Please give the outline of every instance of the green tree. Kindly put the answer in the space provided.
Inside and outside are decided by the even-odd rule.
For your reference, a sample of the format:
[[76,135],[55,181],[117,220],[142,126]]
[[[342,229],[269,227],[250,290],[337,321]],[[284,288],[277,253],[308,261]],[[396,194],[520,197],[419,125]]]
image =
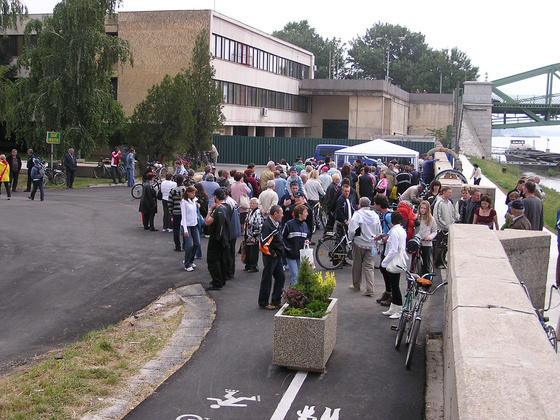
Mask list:
[[37,45],[24,52],[19,64],[29,72],[29,77],[18,81],[19,104],[8,117],[8,131],[15,134],[19,142],[38,149],[42,149],[47,131],[61,131],[61,151],[71,146],[85,155],[96,147],[106,144],[108,137],[123,118],[122,106],[115,100],[111,80],[116,62],[122,65],[128,62],[132,63],[132,57],[127,40],[105,34],[105,17],[112,17],[120,0],[67,0],[55,6],[52,16],[46,17],[43,21],[33,20],[26,26],[26,35],[37,33]]
[[339,39],[324,39],[316,32],[315,28],[311,28],[307,20],[297,22],[288,22],[281,31],[274,31],[272,35],[313,53],[315,57],[315,64],[317,68],[315,75],[315,79],[338,78],[344,77],[345,70],[344,46]]
[[201,152],[209,150],[211,146],[211,138],[212,134],[221,129],[225,120],[222,110],[223,104],[223,94],[214,79],[215,71],[211,63],[211,56],[208,46],[208,32],[202,31],[197,36],[193,50],[191,65],[185,74],[187,81],[187,87],[193,103],[192,115],[194,122],[193,130],[189,131],[190,135],[185,138],[186,141],[184,147],[186,152],[190,154],[196,155]]
[[161,83],[150,88],[147,96],[136,108],[132,117],[131,142],[135,144],[140,155],[160,158],[186,153],[196,155],[211,148],[211,135],[223,126],[224,117],[221,111],[223,100],[221,92],[213,79],[215,72],[211,64],[207,40],[207,34],[204,30],[198,35],[194,47],[190,69],[184,69],[174,77],[166,75]]
[[18,21],[22,21],[25,16],[27,16],[28,11],[27,7],[18,0],[0,0],[0,25],[4,31],[9,28],[16,28]]
[[160,159],[176,155],[183,147],[185,139],[192,135],[194,130],[193,105],[192,96],[189,94],[185,72],[181,71],[173,79],[167,74],[160,84],[151,87],[146,98],[136,107],[131,119],[131,143],[134,143],[138,154],[143,157],[148,156]]
[[471,62],[465,53],[456,48],[449,50],[433,50],[425,42],[425,36],[418,32],[412,32],[405,27],[398,25],[384,24],[379,22],[369,29],[364,36],[351,41],[351,47],[348,52],[352,72],[356,78],[385,79],[387,67],[387,58],[389,54],[389,75],[393,83],[410,92],[421,91],[425,90],[431,93],[439,93],[441,79],[442,93],[451,93],[456,86],[457,81],[462,82],[469,80],[476,80],[478,73],[478,68],[472,66]]

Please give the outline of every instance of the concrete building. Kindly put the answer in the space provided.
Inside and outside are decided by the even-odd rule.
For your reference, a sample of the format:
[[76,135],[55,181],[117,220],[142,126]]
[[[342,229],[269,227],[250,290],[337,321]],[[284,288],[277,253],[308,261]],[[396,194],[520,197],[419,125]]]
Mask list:
[[[208,35],[208,48],[213,57],[212,63],[215,69],[215,78],[224,94],[225,129],[222,134],[248,136],[368,139],[378,136],[397,135],[428,135],[427,129],[444,129],[453,123],[453,95],[411,94],[383,80],[314,80],[314,57],[312,53],[211,10],[177,10],[169,11],[121,12],[105,24],[107,33],[128,40],[134,57],[134,66],[115,67],[116,98],[123,106],[126,115],[131,115],[136,107],[146,96],[148,89],[161,81],[166,74],[173,76],[182,69],[190,66],[192,52],[197,35],[204,29]],[[10,42],[20,45],[23,27],[9,33]],[[43,15],[30,15],[35,19]]]

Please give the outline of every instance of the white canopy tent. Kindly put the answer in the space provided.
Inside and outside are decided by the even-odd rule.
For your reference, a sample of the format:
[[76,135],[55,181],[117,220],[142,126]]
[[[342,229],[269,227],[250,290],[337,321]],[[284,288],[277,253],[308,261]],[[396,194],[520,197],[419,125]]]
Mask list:
[[404,158],[408,160],[413,164],[415,169],[418,170],[418,162],[419,152],[402,146],[385,141],[381,139],[378,139],[338,150],[335,153],[336,159],[343,158],[344,162],[348,162],[352,158],[351,160],[367,158],[374,160],[380,159],[383,161],[395,158]]

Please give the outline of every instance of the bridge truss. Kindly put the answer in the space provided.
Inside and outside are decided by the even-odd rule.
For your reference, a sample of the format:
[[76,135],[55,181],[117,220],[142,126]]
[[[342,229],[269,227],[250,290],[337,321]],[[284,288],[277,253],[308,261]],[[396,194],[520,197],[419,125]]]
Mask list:
[[[505,128],[512,128],[553,125],[560,125],[560,93],[553,94],[553,81],[560,78],[560,63],[548,66],[493,81],[492,96],[492,129]],[[546,74],[546,94],[542,96],[519,96],[514,98],[501,91],[500,87]]]

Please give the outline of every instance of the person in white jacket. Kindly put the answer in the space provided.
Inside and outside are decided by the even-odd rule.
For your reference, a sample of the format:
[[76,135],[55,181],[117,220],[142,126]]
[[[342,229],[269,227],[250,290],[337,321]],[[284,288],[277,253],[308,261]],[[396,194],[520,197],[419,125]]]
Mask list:
[[353,285],[349,289],[359,292],[361,288],[362,278],[362,273],[364,274],[366,289],[363,293],[364,296],[373,296],[374,278],[374,257],[372,253],[372,248],[377,246],[373,238],[381,234],[382,230],[379,218],[376,212],[372,211],[370,207],[371,203],[368,197],[361,197],[359,203],[359,209],[353,215],[348,228],[349,239],[353,241],[352,246],[353,259],[352,276]]
[[386,246],[385,257],[381,264],[381,270],[383,274],[391,284],[392,300],[389,310],[382,313],[393,319],[398,319],[402,311],[402,296],[399,285],[400,277],[400,273],[391,273],[386,269],[390,261],[398,255],[404,253],[405,259],[409,259],[405,251],[406,247],[406,238],[407,234],[402,225],[403,217],[399,211],[394,211],[391,215],[391,222],[393,226],[388,233],[388,238]]

